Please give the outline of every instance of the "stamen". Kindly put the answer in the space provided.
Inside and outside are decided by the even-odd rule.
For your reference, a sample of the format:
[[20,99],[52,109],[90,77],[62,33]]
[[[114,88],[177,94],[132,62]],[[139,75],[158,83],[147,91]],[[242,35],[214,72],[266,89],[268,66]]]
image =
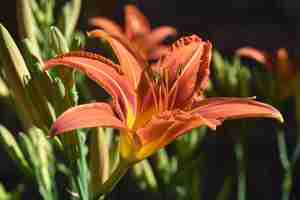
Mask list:
[[148,73],[146,71],[145,76],[146,80],[149,86],[152,96],[154,101],[155,109],[158,110],[158,106],[157,97],[155,91],[155,89],[152,82],[149,77]]
[[167,89],[164,83],[162,86],[163,97],[164,99],[164,104],[163,109],[164,111],[168,109],[168,96]]
[[162,92],[162,88],[163,87],[159,86],[159,112],[162,112],[163,110],[163,103]]
[[169,95],[171,99],[171,103],[169,109],[171,109],[172,110],[175,104],[175,102],[178,90],[178,85],[175,85],[171,90],[170,94]]

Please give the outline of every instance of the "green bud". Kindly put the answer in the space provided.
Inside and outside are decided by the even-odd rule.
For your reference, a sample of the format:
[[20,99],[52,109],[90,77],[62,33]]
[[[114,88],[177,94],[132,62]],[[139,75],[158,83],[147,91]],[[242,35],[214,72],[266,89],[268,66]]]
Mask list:
[[241,67],[238,73],[239,83],[240,93],[239,91],[241,97],[246,97],[250,95],[250,81],[251,75],[250,71],[247,67],[241,66]]
[[207,129],[205,127],[194,129],[193,128],[191,135],[190,133],[189,144],[190,151],[192,151],[196,149],[202,141],[204,138],[207,132]]
[[234,93],[238,85],[238,79],[237,74],[239,69],[234,65],[228,61],[226,59],[225,64],[227,70],[226,73],[227,81],[228,85],[226,86],[229,88],[227,88],[230,93],[228,94]]
[[55,53],[55,54],[59,55],[60,54],[67,53],[69,50],[67,42],[60,30],[56,27],[54,26],[52,27],[51,27],[49,35],[49,43],[50,45],[53,49]]
[[[54,49],[54,53],[58,55],[60,54],[67,53],[69,50],[68,45],[63,35],[58,28],[54,27],[52,27],[49,36],[49,45]],[[74,80],[74,70],[65,68],[59,68],[58,70],[58,74],[62,81],[63,81],[64,85],[69,93],[66,95],[70,97],[71,93],[74,94],[75,87],[74,86],[75,81]],[[73,99],[74,98],[70,98],[71,102]]]
[[12,95],[18,109],[19,114],[25,128],[31,127],[33,125],[34,121],[32,114],[34,108],[30,104],[26,98],[24,91],[25,86],[24,77],[31,77],[29,73],[28,69],[20,52],[13,39],[3,25],[0,24],[0,59],[2,63],[2,68],[3,76],[7,84],[11,91],[11,95]]
[[171,177],[170,174],[170,160],[167,151],[165,149],[161,149],[155,154],[156,162],[155,167],[158,169],[155,169],[159,172],[160,178],[161,176],[164,182],[164,183],[168,183]]
[[0,182],[0,199],[3,200],[18,200],[22,199],[21,196],[22,193],[24,189],[24,186],[22,185],[18,185],[14,191],[10,192],[6,191],[6,190],[2,184]]
[[166,150],[164,149],[160,149],[157,153],[156,155],[157,163],[158,170],[167,170],[169,167],[169,158]]
[[158,185],[157,184],[156,178],[153,172],[153,170],[148,160],[146,159],[136,164],[135,164],[132,169],[133,175],[137,182],[141,190],[149,189],[152,190],[157,190]]
[[71,42],[71,38],[73,33],[75,29],[79,18],[81,7],[81,0],[71,0],[71,1],[66,3],[63,9],[62,14],[59,20],[60,29],[63,30],[64,35],[69,43]]
[[20,82],[20,84],[24,84],[22,82],[23,77],[26,76],[30,77],[29,71],[21,54],[13,39],[9,33],[1,23],[0,25],[0,54],[3,65],[7,65],[7,67],[5,68],[11,67],[11,69],[7,69],[7,71],[13,71],[10,73],[14,73],[13,75],[17,78],[16,82]]
[[109,169],[110,165],[109,160],[110,162],[109,153],[109,148],[106,137],[106,133],[104,129],[102,128],[98,128],[93,130],[91,137],[90,150],[90,164],[89,162],[90,173],[92,174],[90,182],[91,192],[97,191],[97,188],[94,188],[98,185],[98,181],[103,183],[108,179],[109,173]]
[[9,90],[6,84],[2,78],[0,76],[0,97],[4,97],[5,98],[9,96],[10,94]]
[[51,26],[49,25],[53,24],[54,20],[54,12],[53,14],[55,4],[55,0],[45,0],[41,1],[41,7],[43,11],[42,13],[44,14],[44,24],[48,26]]
[[39,191],[44,198],[47,197],[51,199],[53,198],[54,192],[53,186],[55,185],[54,180],[55,169],[54,166],[54,159],[52,147],[45,135],[40,129],[34,127],[29,130],[28,135],[21,133],[20,136],[20,142],[22,146],[23,152],[25,153],[29,163],[32,168],[35,180],[37,181],[39,187]]
[[32,172],[21,150],[14,137],[10,132],[9,130],[4,127],[5,126],[0,125],[0,140],[1,146],[5,148],[6,151],[9,155],[14,161],[21,170],[27,175],[31,174]]
[[65,101],[64,100],[65,95],[66,93],[65,88],[63,83],[60,78],[55,78],[54,83],[56,89],[57,87],[57,89],[54,94],[56,101],[55,107],[57,108],[58,112],[57,114],[61,114],[66,108],[61,102]]
[[214,50],[213,53],[212,58],[213,64],[213,68],[215,71],[217,77],[220,82],[222,83],[224,82],[224,78],[225,74],[224,73],[224,69],[225,65],[224,60],[220,53],[216,50]]
[[45,136],[45,134],[39,129],[34,127],[29,130],[29,132],[30,138],[32,142],[36,156],[38,160],[35,163],[35,170],[38,170],[39,179],[43,186],[46,191],[51,191],[53,183],[52,182],[53,174],[52,174],[54,169],[53,168],[54,158],[51,144],[50,144]]
[[146,159],[142,161],[141,162],[143,168],[144,174],[144,175],[146,182],[148,186],[151,190],[157,190],[158,188],[158,186],[156,178],[153,172],[153,171],[152,167],[147,159]]
[[26,77],[24,77],[24,81],[26,84],[25,90],[26,98],[34,105],[35,105],[32,115],[36,118],[34,118],[35,121],[35,125],[42,129],[47,130],[49,129],[52,122],[51,117],[52,119],[50,111],[48,109],[49,104],[47,104],[47,101],[44,96],[41,96],[38,92],[37,87],[38,86],[34,84],[33,80]]
[[[41,61],[32,51],[32,42],[26,39],[22,42],[24,47],[23,50],[24,54],[26,63],[30,70],[32,77],[26,85],[26,91],[28,95],[29,100],[34,104],[40,118],[45,126],[45,128],[49,128],[55,118],[55,111],[50,102],[52,99],[53,88],[50,77],[49,78],[48,74],[41,71],[41,65],[42,65]],[[39,127],[42,128],[44,127]]]
[[75,32],[73,40],[71,44],[71,45],[70,49],[73,50],[78,50],[83,49],[86,43],[86,41],[85,34],[84,34],[81,32]]
[[12,195],[8,192],[7,192],[2,184],[0,184],[0,199],[3,200],[12,200]]
[[37,32],[39,32],[39,30],[34,17],[33,14],[31,7],[31,1],[29,0],[17,0],[17,17],[19,28],[20,35],[22,39],[28,38],[33,44],[34,50],[38,55],[40,51],[37,39]]

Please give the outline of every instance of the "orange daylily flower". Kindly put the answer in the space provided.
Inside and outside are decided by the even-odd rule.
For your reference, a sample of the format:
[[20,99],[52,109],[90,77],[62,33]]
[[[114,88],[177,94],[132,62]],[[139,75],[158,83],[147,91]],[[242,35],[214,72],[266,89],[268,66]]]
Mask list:
[[89,23],[94,26],[102,29],[108,33],[117,37],[125,44],[130,44],[133,49],[137,50],[141,54],[144,59],[157,59],[162,55],[167,52],[168,46],[161,44],[166,37],[176,35],[176,31],[173,27],[167,26],[162,26],[151,30],[150,24],[148,20],[138,9],[138,8],[132,5],[127,5],[124,10],[125,12],[125,21],[124,30],[117,24],[111,20],[103,17],[97,17],[89,19]]
[[112,103],[90,103],[71,108],[63,113],[55,122],[52,127],[52,135],[56,135],[79,128],[98,127],[112,127],[120,130],[120,154],[122,159],[132,163],[142,160],[193,128],[204,126],[214,129],[226,119],[231,119],[255,117],[269,117],[283,121],[280,112],[271,106],[254,100],[250,98],[203,98],[203,92],[207,87],[212,47],[210,42],[201,40],[197,35],[181,38],[170,47],[168,53],[154,64],[148,65],[141,63],[118,39],[103,32],[97,30],[89,35],[105,38],[112,47],[118,59],[118,65],[99,55],[87,52],[76,52],[65,54],[47,61],[44,66],[45,70],[58,66],[64,66],[80,70],[106,90],[112,97]]
[[272,55],[264,51],[259,50],[251,47],[242,47],[244,48],[239,48],[236,52],[237,55],[243,57],[251,59],[265,66],[267,71],[268,71],[274,74],[275,78],[279,81],[280,92],[279,97],[282,98],[280,99],[288,97],[290,92],[289,89],[291,88],[290,85],[292,81],[296,76],[296,68],[294,64],[290,59],[287,50],[283,48],[278,49],[275,54],[276,55]]

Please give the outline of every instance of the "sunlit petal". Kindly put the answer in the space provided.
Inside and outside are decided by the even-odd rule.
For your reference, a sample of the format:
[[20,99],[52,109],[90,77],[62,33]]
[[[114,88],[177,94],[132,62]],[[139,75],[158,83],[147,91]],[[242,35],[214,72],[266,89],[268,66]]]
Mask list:
[[132,83],[136,89],[138,85],[141,77],[142,68],[135,57],[134,56],[128,49],[115,38],[107,34],[100,30],[95,30],[88,33],[92,37],[99,37],[104,39],[108,41],[117,57],[119,62],[120,62],[120,67],[121,71],[125,74]]
[[110,127],[120,129],[127,129],[125,124],[120,120],[116,117],[110,105],[105,103],[89,103],[91,104],[86,104],[74,107],[69,109],[59,116],[52,126],[51,131],[52,136],[65,132],[80,128],[102,127]]
[[177,110],[172,111],[167,111],[158,115],[151,120],[145,127],[140,129],[137,133],[139,137],[142,144],[142,147],[139,152],[137,157],[141,159],[148,156],[160,148],[161,148],[173,141],[173,140],[194,128],[202,126],[207,126],[213,129],[215,129],[218,124],[219,126],[219,121],[211,121],[204,118],[197,114],[193,114]]
[[[44,65],[44,70],[57,66],[64,66],[76,69],[81,71],[87,75],[90,78],[96,82],[108,92],[112,96],[114,100],[114,104],[117,108],[120,107],[122,108],[123,112],[127,114],[127,116],[131,115],[135,116],[137,107],[136,99],[136,95],[134,89],[126,77],[118,72],[118,65],[114,65],[113,63],[106,59],[100,56],[93,54],[85,52],[73,52],[75,53],[66,54],[53,59],[48,60]],[[118,113],[121,117],[123,113]]]
[[207,89],[209,82],[210,69],[209,67],[211,63],[212,53],[212,45],[210,42],[206,42],[204,45],[204,49],[203,54],[201,59],[201,63],[199,69],[197,77],[198,77],[196,85],[196,90],[198,93],[198,95],[203,95],[203,92]]
[[250,98],[232,98],[228,97],[228,98],[217,97],[215,98],[209,98],[201,101],[191,112],[200,114],[203,117],[210,120],[218,120],[221,122],[224,120],[228,119],[251,118],[273,118],[283,122],[283,118],[279,111],[275,108],[267,104],[262,103],[254,100]]
[[171,98],[176,98],[175,105],[177,107],[184,107],[188,101],[193,95],[198,86],[198,88],[206,89],[208,80],[209,72],[209,68],[211,53],[211,44],[208,42],[204,42],[196,36],[191,36],[189,37],[183,38],[176,43],[173,50],[175,55],[178,54],[177,59],[179,59],[177,62],[177,68],[171,69],[171,76],[175,75],[179,76],[173,86],[171,93],[175,91],[176,86],[179,92],[176,97]]

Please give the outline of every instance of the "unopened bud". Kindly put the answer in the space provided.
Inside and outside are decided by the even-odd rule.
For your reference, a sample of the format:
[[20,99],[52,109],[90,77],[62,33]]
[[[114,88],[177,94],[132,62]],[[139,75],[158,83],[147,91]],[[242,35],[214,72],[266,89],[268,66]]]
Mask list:
[[65,38],[61,32],[58,28],[53,26],[50,31],[49,36],[49,41],[50,45],[53,49],[57,55],[65,53],[67,53],[69,50],[67,42]]
[[1,146],[5,148],[6,151],[9,155],[14,161],[19,168],[27,175],[32,173],[27,161],[26,160],[21,150],[14,137],[10,132],[9,130],[4,127],[5,126],[0,125],[0,140]]
[[63,11],[59,20],[59,24],[62,31],[63,29],[63,33],[69,44],[71,41],[72,35],[75,29],[80,13],[82,0],[73,0],[71,1],[66,3],[63,9]]
[[106,137],[106,133],[104,129],[102,128],[98,128],[93,131],[91,136],[90,153],[90,157],[91,157],[89,165],[90,171],[92,175],[91,178],[90,186],[92,191],[96,191],[98,189],[94,186],[98,185],[98,181],[103,183],[108,179],[109,173],[110,160],[109,155],[109,148]]

